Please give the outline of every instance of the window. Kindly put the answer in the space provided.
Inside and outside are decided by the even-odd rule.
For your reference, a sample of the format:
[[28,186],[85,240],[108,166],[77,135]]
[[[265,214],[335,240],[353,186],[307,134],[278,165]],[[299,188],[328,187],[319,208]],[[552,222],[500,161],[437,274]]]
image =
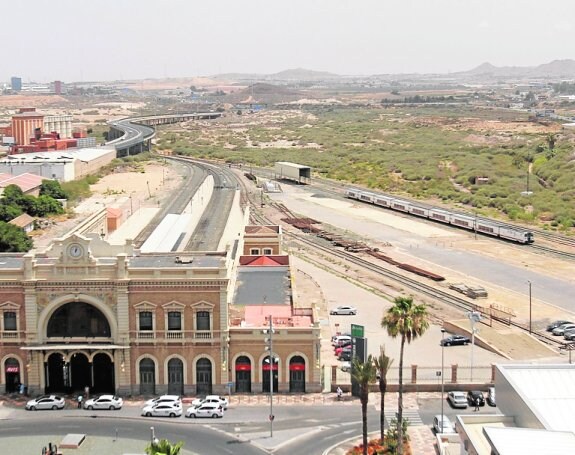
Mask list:
[[198,311],[196,315],[196,330],[210,330],[210,313],[207,311]]
[[142,331],[149,330],[153,330],[153,313],[149,311],[141,311],[143,312],[139,312],[139,330]]
[[251,248],[250,251],[250,255],[259,255],[260,253],[260,249],[258,248]]
[[179,331],[183,330],[182,329],[181,318],[181,313],[178,311],[172,311],[168,312],[168,330]]
[[272,249],[270,248],[264,248],[263,250],[263,254],[266,255],[272,255]]
[[17,329],[17,325],[16,312],[6,311],[3,315],[3,324],[4,331],[16,331]]

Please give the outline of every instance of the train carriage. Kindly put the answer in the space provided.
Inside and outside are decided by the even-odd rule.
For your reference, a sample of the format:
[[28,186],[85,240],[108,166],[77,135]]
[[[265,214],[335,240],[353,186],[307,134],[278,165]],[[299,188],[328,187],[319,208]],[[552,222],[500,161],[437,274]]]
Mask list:
[[406,212],[409,212],[410,203],[402,200],[394,199],[391,203],[391,207],[395,210]]
[[480,219],[476,219],[476,231],[486,235],[489,235],[497,237],[499,236],[500,225],[486,220]]
[[450,213],[444,210],[434,208],[428,211],[429,215],[429,219],[449,224],[450,220]]
[[425,218],[429,218],[429,210],[430,209],[411,204],[409,208],[409,213],[413,214],[413,215]]
[[393,200],[393,198],[385,196],[379,195],[375,195],[374,200],[374,204],[380,206],[388,208],[390,208]]
[[533,232],[527,231],[520,229],[512,228],[504,226],[501,226],[499,232],[499,237],[524,244],[528,244],[533,243],[534,239],[533,238]]
[[449,223],[456,226],[461,227],[465,229],[473,230],[475,226],[475,219],[476,218],[460,214],[453,213],[451,214]]

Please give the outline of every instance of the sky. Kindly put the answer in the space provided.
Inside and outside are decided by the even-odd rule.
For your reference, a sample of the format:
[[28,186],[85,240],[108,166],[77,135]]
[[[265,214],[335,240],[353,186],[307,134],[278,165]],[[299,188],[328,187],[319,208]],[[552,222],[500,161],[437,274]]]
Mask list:
[[9,81],[11,76],[19,76],[26,82],[47,82],[55,80],[78,82],[153,78],[206,76],[224,73],[255,73],[270,74],[293,68],[302,68],[345,75],[412,73],[447,73],[469,70],[485,62],[500,66],[533,66],[559,59],[575,58],[575,0],[383,0],[49,0],[9,0],[0,6],[0,46],[1,50],[0,83]]

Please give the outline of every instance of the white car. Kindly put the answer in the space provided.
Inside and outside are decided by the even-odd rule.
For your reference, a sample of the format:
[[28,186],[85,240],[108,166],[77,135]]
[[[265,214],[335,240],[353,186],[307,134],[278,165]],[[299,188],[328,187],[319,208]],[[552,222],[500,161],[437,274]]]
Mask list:
[[181,403],[171,402],[173,403],[162,403],[157,405],[153,405],[145,406],[142,410],[141,415],[148,417],[180,417],[183,411]]
[[454,427],[452,423],[448,417],[444,415],[443,416],[439,415],[435,415],[433,419],[433,427],[436,433],[455,433]]
[[25,406],[26,410],[52,410],[63,409],[65,405],[65,401],[62,397],[54,395],[43,395],[27,402]]
[[192,401],[192,407],[196,407],[200,406],[204,404],[216,404],[221,406],[224,410],[228,408],[228,402],[227,398],[221,396],[215,395],[209,395],[202,399],[196,399]]
[[349,306],[339,306],[329,311],[331,316],[332,315],[356,315],[357,313],[357,309],[353,307]]
[[467,408],[468,404],[467,402],[467,398],[465,393],[461,391],[452,391],[447,393],[447,399],[452,407],[455,408]]
[[351,362],[349,361],[344,361],[342,362],[340,367],[341,371],[346,372],[351,372]]
[[185,417],[190,418],[198,418],[202,417],[217,418],[222,418],[224,414],[224,408],[220,405],[216,403],[206,403],[199,406],[192,406],[188,408],[186,412]]
[[91,410],[95,409],[99,409],[118,410],[122,408],[123,404],[123,399],[119,397],[112,395],[101,395],[99,397],[87,400],[84,404],[84,408]]
[[181,405],[181,397],[177,395],[163,395],[146,401],[144,406],[154,406],[159,404],[168,403],[180,403]]

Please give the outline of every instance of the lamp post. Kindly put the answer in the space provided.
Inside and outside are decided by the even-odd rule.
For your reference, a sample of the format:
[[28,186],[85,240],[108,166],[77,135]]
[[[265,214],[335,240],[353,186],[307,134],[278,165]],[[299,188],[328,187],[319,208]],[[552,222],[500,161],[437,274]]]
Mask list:
[[155,436],[155,430],[153,426],[151,426],[150,429],[150,441],[152,445],[156,442],[157,442],[157,440]]
[[531,281],[528,280],[529,290],[529,332],[531,335],[532,331],[532,285]]
[[470,319],[471,325],[471,350],[470,381],[473,382],[473,361],[474,345],[476,329],[475,328],[475,324],[481,320],[481,314],[476,311],[470,311],[468,314],[468,318]]
[[444,431],[444,427],[443,423],[444,417],[444,335],[446,331],[442,326],[441,331],[442,335],[441,352],[441,433],[445,432]]
[[[273,376],[274,359],[273,348],[273,335],[272,314],[269,317],[269,329],[263,332],[269,334],[269,338],[265,339],[268,344],[265,349],[269,351],[269,383],[270,405],[270,412],[269,416],[270,426],[270,438],[273,437],[273,422],[274,418],[273,411],[273,383],[274,385]],[[265,296],[264,298],[264,304],[265,302]]]

